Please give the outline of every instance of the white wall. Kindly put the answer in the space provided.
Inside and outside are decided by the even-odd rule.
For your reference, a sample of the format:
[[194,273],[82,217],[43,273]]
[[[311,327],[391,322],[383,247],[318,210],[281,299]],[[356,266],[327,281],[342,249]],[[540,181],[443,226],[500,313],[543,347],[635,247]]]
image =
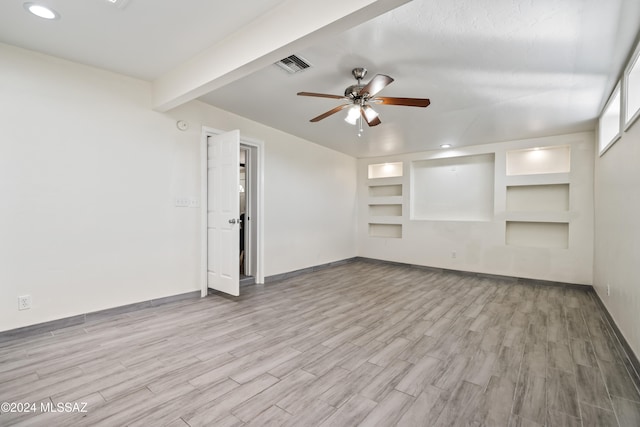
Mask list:
[[[636,355],[640,355],[640,253],[640,121],[636,121],[621,138],[600,157],[596,156],[595,167],[595,246],[594,269],[594,287]],[[607,296],[607,283],[611,286],[610,296]]]
[[[591,132],[515,141],[452,149],[417,153],[398,156],[358,160],[359,217],[358,222],[358,254],[362,256],[425,266],[580,284],[592,284],[593,234],[593,156],[594,136]],[[494,198],[494,215],[491,221],[410,220],[412,190],[411,185],[411,163],[416,161],[483,154],[495,154]],[[570,206],[567,212],[506,212],[506,190],[509,185],[533,184],[569,183],[570,187]],[[571,172],[566,174],[506,176],[506,152],[513,150],[564,145],[571,146]],[[569,222],[568,249],[553,247],[546,248],[506,245],[506,221],[528,221]],[[386,183],[400,183],[404,189],[401,199],[403,215],[398,218],[373,218],[369,213],[368,203],[373,203],[366,186]],[[403,161],[404,176],[400,178],[367,179],[368,166],[372,164]],[[369,237],[369,222],[395,223],[402,225],[402,238]]]
[[[243,135],[265,141],[265,275],[270,275],[355,256],[355,159],[195,101],[164,115],[151,110],[151,83],[0,44],[2,63],[0,83],[0,325],[1,331],[150,299],[199,290],[199,209],[174,207],[174,198],[199,196],[199,143],[202,125],[225,130],[240,129]],[[17,296],[31,294],[33,309],[17,311]],[[191,126],[187,133],[175,129],[177,119],[187,120]]]
[[275,129],[196,101],[174,109],[172,113],[177,117],[190,116],[196,122],[190,131],[194,137],[199,137],[198,123],[222,130],[240,129],[243,136],[265,141],[265,277],[353,257],[356,253],[356,238],[354,230],[356,222],[356,159]]

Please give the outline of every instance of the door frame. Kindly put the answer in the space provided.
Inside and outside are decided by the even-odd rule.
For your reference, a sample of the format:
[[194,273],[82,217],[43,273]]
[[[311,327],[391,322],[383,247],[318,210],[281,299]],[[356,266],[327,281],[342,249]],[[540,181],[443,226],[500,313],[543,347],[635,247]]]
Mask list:
[[[240,144],[255,148],[255,157],[253,165],[256,176],[257,187],[252,190],[256,192],[256,203],[254,216],[251,220],[256,228],[256,241],[251,243],[256,244],[256,265],[255,280],[256,284],[264,284],[264,142],[260,140],[244,137],[241,133],[240,138]],[[207,239],[207,233],[208,183],[207,175],[208,167],[208,143],[208,137],[222,134],[226,132],[218,129],[203,126],[200,144],[200,182],[201,186],[200,223],[200,267],[201,297],[205,297],[208,293],[207,276],[207,254],[208,250]]]
[[254,158],[257,154],[255,148],[242,143],[240,145],[240,153],[245,152],[245,217],[245,223],[241,225],[244,230],[244,259],[243,263],[244,267],[240,273],[246,275],[247,269],[251,272],[250,276],[255,278],[256,274],[256,268],[255,261],[257,258],[257,248],[254,243],[256,239],[257,230],[253,225],[253,221],[246,219],[256,217],[255,213],[257,201],[253,190],[257,185],[253,164]]

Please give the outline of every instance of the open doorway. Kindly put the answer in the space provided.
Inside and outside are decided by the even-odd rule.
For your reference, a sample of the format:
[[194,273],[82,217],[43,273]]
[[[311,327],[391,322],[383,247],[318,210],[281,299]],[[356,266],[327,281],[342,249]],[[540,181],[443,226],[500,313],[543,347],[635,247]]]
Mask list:
[[240,148],[239,180],[240,220],[239,246],[240,248],[239,266],[240,272],[240,284],[243,285],[255,283],[256,262],[257,256],[255,241],[256,243],[256,211],[255,213],[256,199],[254,196],[256,186],[254,180],[255,174],[255,152],[256,149],[241,143]]
[[[200,148],[201,180],[201,296],[206,297],[211,289],[235,296],[239,295],[239,285],[250,283],[264,284],[264,229],[263,225],[264,199],[264,142],[244,137],[237,131],[225,132],[203,126]],[[239,190],[240,180],[239,167],[244,162],[244,204],[240,204]],[[239,224],[243,226],[243,253],[242,273],[240,269],[240,229]],[[226,231],[236,231],[225,235],[234,240],[223,239],[215,233]],[[240,281],[240,272],[249,277],[247,281]],[[240,222],[241,207],[244,214],[244,221]],[[240,162],[241,149],[245,158]],[[227,144],[226,139],[232,139],[236,142],[231,141]]]

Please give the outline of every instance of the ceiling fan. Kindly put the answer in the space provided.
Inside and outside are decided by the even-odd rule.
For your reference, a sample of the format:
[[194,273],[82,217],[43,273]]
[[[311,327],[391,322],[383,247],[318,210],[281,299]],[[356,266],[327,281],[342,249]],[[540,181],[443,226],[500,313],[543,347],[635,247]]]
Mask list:
[[430,100],[425,98],[411,98],[379,97],[375,95],[392,82],[395,80],[389,76],[381,74],[375,75],[365,86],[361,82],[367,72],[367,68],[353,68],[352,74],[358,83],[345,88],[344,96],[309,92],[300,92],[296,95],[305,96],[340,99],[348,102],[336,107],[310,120],[312,122],[317,122],[342,110],[349,107],[349,111],[345,121],[351,124],[355,125],[358,118],[363,118],[369,126],[378,126],[381,122],[378,113],[372,108],[370,104],[394,105],[418,107],[426,107],[430,104]]

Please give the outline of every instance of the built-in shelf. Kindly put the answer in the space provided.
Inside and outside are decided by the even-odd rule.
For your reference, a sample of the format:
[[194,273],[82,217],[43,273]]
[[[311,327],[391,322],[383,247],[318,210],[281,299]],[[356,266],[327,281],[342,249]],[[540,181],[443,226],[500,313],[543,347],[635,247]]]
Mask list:
[[373,223],[369,223],[369,237],[392,238],[402,238],[402,224],[391,224]]
[[569,223],[554,222],[506,221],[506,245],[523,247],[553,249],[568,249],[569,237]]
[[[368,204],[368,212],[369,216],[368,227],[368,236],[375,238],[402,238],[403,193],[403,186],[398,177],[385,178],[380,185],[376,184],[370,182],[368,186],[369,197]],[[384,165],[369,165],[369,178],[371,178],[371,167],[374,166],[383,168]],[[394,167],[399,168],[399,173],[402,174],[402,163],[399,163]]]
[[368,165],[368,178],[371,179],[389,178],[394,177],[399,177],[403,176],[403,162],[395,162],[393,163],[372,164]]
[[402,217],[402,204],[369,204],[369,215],[373,217],[389,216],[394,217]]
[[506,152],[506,201],[505,224],[505,242],[506,246],[551,249],[569,249],[570,197],[571,146],[561,145],[509,151]]
[[505,217],[505,221],[528,222],[539,222],[562,223],[566,223],[570,222],[571,216],[571,212],[553,212],[531,211],[522,211],[520,212],[506,212]]
[[554,174],[559,173],[569,173],[571,168],[571,155],[570,146],[564,146],[538,147],[530,149],[506,151],[506,176],[523,175]]
[[506,185],[509,186],[534,185],[570,184],[570,173],[551,173],[549,174],[518,175],[512,176],[506,176]]
[[396,216],[378,216],[374,217],[370,217],[369,219],[369,223],[382,224],[389,224],[402,225],[401,222],[401,218]]
[[389,185],[369,185],[369,197],[385,197],[398,196],[402,196],[402,184],[393,184]]
[[402,196],[389,196],[387,197],[373,197],[369,198],[369,200],[368,204],[371,205],[398,204],[401,205],[403,201],[403,200]]
[[565,212],[569,210],[569,184],[549,184],[547,185],[532,185],[508,186],[506,193],[506,210],[509,212]]

